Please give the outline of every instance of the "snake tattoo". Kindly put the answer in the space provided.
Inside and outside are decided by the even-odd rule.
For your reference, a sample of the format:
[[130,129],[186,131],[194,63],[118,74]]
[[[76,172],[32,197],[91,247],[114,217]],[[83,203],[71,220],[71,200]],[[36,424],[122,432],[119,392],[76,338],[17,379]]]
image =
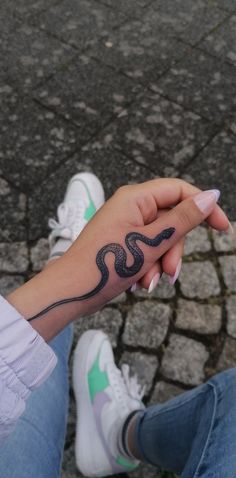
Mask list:
[[137,232],[131,232],[126,235],[125,240],[125,244],[132,255],[134,259],[132,266],[126,266],[127,254],[123,246],[117,243],[111,243],[104,246],[99,250],[96,256],[96,264],[101,273],[101,278],[97,286],[90,291],[80,296],[64,299],[56,302],[50,305],[29,319],[27,320],[31,321],[45,314],[55,307],[68,303],[76,301],[82,301],[91,298],[103,289],[109,278],[109,270],[105,262],[105,257],[108,252],[112,252],[115,257],[114,265],[117,275],[122,278],[128,278],[133,276],[139,272],[144,263],[144,254],[138,245],[136,241],[140,241],[149,246],[153,247],[157,247],[165,240],[170,238],[175,231],[175,227],[170,227],[157,234],[152,240],[144,235]]

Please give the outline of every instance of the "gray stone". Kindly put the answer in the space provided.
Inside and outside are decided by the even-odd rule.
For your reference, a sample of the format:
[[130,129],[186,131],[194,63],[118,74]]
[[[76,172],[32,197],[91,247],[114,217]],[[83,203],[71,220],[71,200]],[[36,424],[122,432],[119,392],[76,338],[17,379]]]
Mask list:
[[125,302],[127,298],[126,293],[124,292],[122,293],[118,296],[113,298],[113,299],[109,301],[109,304],[121,304]]
[[198,304],[197,302],[180,299],[178,301],[177,315],[176,326],[185,330],[191,330],[197,332],[201,334],[214,334],[218,333],[221,327],[221,307],[217,305],[205,304]]
[[189,255],[194,253],[198,253],[207,252],[211,249],[211,245],[208,236],[206,228],[205,228],[201,226],[198,227],[187,234],[185,241],[184,251],[184,255]]
[[170,340],[163,357],[161,370],[164,375],[168,378],[191,385],[197,385],[203,381],[204,377],[204,366],[209,356],[205,346],[196,341],[176,334],[171,334]]
[[[178,41],[174,35],[172,29],[163,28],[158,21],[158,13],[154,13],[152,9],[150,12],[146,12],[144,19],[138,20],[133,18],[132,21],[126,23],[118,29],[113,30],[102,42],[91,50],[91,54],[94,58],[98,58],[118,71],[121,71],[138,83],[148,83],[152,77],[156,78],[162,75],[175,61],[183,56],[187,49],[186,45]],[[135,16],[136,14],[136,6],[135,8]]]
[[14,275],[10,275],[4,274],[4,276],[0,277],[0,291],[1,295],[5,296],[12,292],[14,290],[19,287],[24,283],[24,279],[22,276]]
[[163,403],[167,401],[184,392],[184,390],[172,384],[167,383],[163,381],[159,381],[156,385],[152,394],[151,399],[149,403],[151,405],[159,403]]
[[141,346],[153,349],[158,348],[165,338],[168,330],[169,322],[171,315],[171,310],[169,306],[164,304],[159,304],[149,301],[143,301],[145,302],[136,303],[128,313],[123,336],[123,340],[124,344],[135,346]]
[[[26,208],[26,196],[18,191],[10,184],[4,179],[0,177],[0,216],[1,220],[0,237],[0,241],[21,241],[26,240],[26,226],[25,222]],[[1,162],[1,156],[0,158],[0,164]]]
[[198,115],[184,109],[179,105],[164,98],[155,93],[145,92],[138,97],[136,102],[128,109],[124,109],[123,111],[113,123],[104,130],[103,137],[109,137],[114,144],[122,151],[136,161],[141,162],[157,174],[161,175],[165,174],[167,168],[174,168],[175,174],[181,166],[182,167],[204,146],[215,129],[215,125],[204,120]]
[[86,331],[90,329],[97,329],[101,330],[108,335],[112,345],[112,347],[116,347],[119,331],[122,324],[122,318],[121,313],[117,310],[113,308],[106,307],[106,308],[87,317],[83,317],[76,322],[75,325],[74,343],[76,344],[79,337]]
[[214,2],[210,2],[198,1],[194,2],[191,0],[157,0],[153,3],[153,7],[149,14],[157,15],[158,21],[161,25],[174,30],[177,37],[185,41],[189,44],[195,45],[198,41],[221,22],[224,17],[226,18],[227,14],[219,10],[214,4]]
[[[27,193],[41,183],[43,178],[47,175],[48,169],[52,162],[54,168],[76,148],[77,134],[74,126],[56,116],[53,112],[46,109],[27,98],[21,99],[14,93],[12,89],[0,88],[0,99],[2,107],[0,113],[0,130],[1,134],[0,157],[0,167],[6,177],[11,181],[22,189],[26,189]],[[40,186],[42,195],[42,187]]]
[[[136,470],[132,471],[133,472],[127,475],[128,476],[131,478],[161,478],[162,474],[159,474],[159,473],[155,467],[147,464],[141,463],[140,464]],[[172,478],[171,474],[168,478]]]
[[211,296],[217,296],[220,292],[220,286],[218,278],[216,272],[215,268],[210,261],[202,261],[204,262],[199,262],[183,263],[179,279],[181,290],[184,295],[189,298],[194,298],[196,297],[202,299],[207,298]]
[[27,246],[25,242],[16,242],[14,243],[0,243],[0,271],[3,272],[18,273],[22,273],[26,271],[29,265],[28,254]]
[[219,257],[219,261],[221,266],[223,277],[225,284],[229,291],[234,292],[236,292],[236,256],[232,255],[229,256]]
[[234,297],[234,295],[226,299],[227,320],[227,331],[229,335],[235,338],[236,338],[236,294]]
[[216,59],[204,52],[195,49],[170,70],[169,73],[161,78],[158,84],[151,86],[158,92],[167,96],[172,100],[176,101],[185,107],[210,120],[221,123],[222,121],[236,103],[236,85],[233,80],[234,76],[234,66],[225,63],[220,59]]
[[138,382],[143,388],[145,385],[145,394],[149,392],[152,386],[153,379],[157,370],[159,364],[156,356],[152,355],[148,355],[138,352],[124,352],[121,358],[120,365],[127,363],[130,367],[131,376],[137,374]]
[[135,291],[135,297],[138,297],[147,299],[151,299],[155,298],[160,299],[169,299],[174,297],[176,293],[175,287],[174,286],[169,284],[168,278],[167,274],[164,273],[161,277],[156,288],[149,294],[148,293],[146,289],[139,289]]
[[236,220],[235,211],[235,198],[232,192],[233,185],[236,184],[236,169],[234,166],[234,159],[236,155],[236,147],[235,136],[224,129],[213,140],[188,167],[187,170],[188,174],[194,179],[194,183],[198,185],[201,189],[219,188],[221,190],[220,205],[228,215],[231,220]]
[[80,2],[73,0],[64,0],[51,7],[49,10],[34,18],[34,23],[42,29],[59,38],[73,46],[78,50],[83,51],[87,48],[97,43],[100,38],[108,38],[109,34],[114,28],[119,26],[126,18],[124,13],[118,9],[114,10],[99,2],[93,2],[89,0],[80,0]]
[[232,338],[226,338],[225,341],[224,346],[216,367],[217,371],[222,371],[232,367],[236,367],[236,341]]
[[77,469],[75,461],[75,450],[73,444],[71,447],[64,451],[62,466],[62,471],[61,478],[83,478],[83,476]]
[[78,127],[78,133],[83,139],[83,143],[93,134],[98,131],[116,115],[120,113],[130,102],[139,87],[129,80],[121,75],[114,72],[107,66],[98,64],[92,59],[84,55],[75,57],[73,61],[62,69],[36,92],[35,96],[40,102],[48,107],[56,113],[61,114],[68,120],[71,120]]
[[236,41],[235,37],[236,21],[236,15],[233,15],[225,22],[216,29],[209,34],[200,45],[203,49],[216,56],[232,63],[236,66]]
[[46,263],[48,259],[49,255],[49,248],[48,239],[42,238],[37,241],[36,245],[31,248],[30,252],[30,256],[32,264],[32,269],[37,272],[42,270]]
[[232,227],[234,228],[234,232],[233,234],[229,234],[224,232],[215,231],[214,229],[213,234],[214,246],[217,252],[234,252],[236,249],[236,223],[232,221]]
[[31,15],[40,13],[40,12],[45,10],[54,3],[58,3],[58,0],[51,0],[49,4],[43,0],[19,0],[16,2],[13,0],[7,0],[7,5],[11,12],[16,15],[25,20],[25,18]]

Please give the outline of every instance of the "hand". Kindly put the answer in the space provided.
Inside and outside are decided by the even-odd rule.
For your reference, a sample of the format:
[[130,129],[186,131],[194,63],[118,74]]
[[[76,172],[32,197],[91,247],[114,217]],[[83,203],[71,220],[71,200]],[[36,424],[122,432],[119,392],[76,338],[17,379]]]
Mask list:
[[[103,207],[97,213],[93,219],[87,226],[77,240],[79,247],[84,247],[96,237],[96,241],[100,241],[100,237],[104,238],[104,245],[110,242],[117,242],[124,243],[125,235],[131,231],[135,231],[151,238],[169,226],[176,228],[176,234],[158,248],[148,248],[143,244],[139,243],[142,249],[146,249],[144,266],[131,283],[136,283],[145,288],[149,288],[153,278],[158,278],[163,271],[169,276],[171,284],[176,277],[176,272],[180,268],[184,245],[185,234],[206,219],[209,225],[218,230],[226,230],[230,228],[230,223],[222,209],[213,200],[204,214],[198,210],[191,197],[202,191],[180,179],[157,179],[140,184],[121,187]],[[117,238],[122,237],[121,242]],[[132,262],[129,257],[129,264]]]

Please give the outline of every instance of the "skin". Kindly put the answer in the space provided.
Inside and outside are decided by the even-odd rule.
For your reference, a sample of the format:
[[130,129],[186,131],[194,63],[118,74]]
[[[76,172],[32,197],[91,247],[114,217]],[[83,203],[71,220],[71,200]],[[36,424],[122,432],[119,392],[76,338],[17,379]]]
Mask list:
[[134,262],[134,255],[127,249],[126,238],[131,233],[140,234],[146,238],[152,239],[162,233],[165,229],[174,228],[176,232],[167,240],[163,241],[155,248],[146,243],[139,240],[139,247],[143,255],[143,263],[134,274],[125,277],[118,274],[114,264],[114,251],[106,250],[106,266],[109,272],[109,279],[97,293],[84,300],[65,303],[57,307],[52,308],[41,317],[35,318],[30,324],[48,341],[64,328],[68,323],[75,319],[92,313],[100,309],[111,299],[130,287],[135,282],[141,283],[144,287],[148,287],[152,278],[159,269],[173,277],[178,261],[182,254],[184,238],[187,233],[205,220],[212,227],[218,230],[227,230],[229,226],[229,220],[220,207],[213,201],[204,214],[198,209],[192,197],[201,191],[183,180],[173,179],[158,179],[135,185],[122,187],[113,195],[95,215],[66,253],[25,284],[9,295],[7,299],[28,321],[52,304],[65,299],[83,296],[96,288],[101,279],[101,272],[96,261],[97,254],[110,244],[116,244],[128,254],[125,265],[128,270]]

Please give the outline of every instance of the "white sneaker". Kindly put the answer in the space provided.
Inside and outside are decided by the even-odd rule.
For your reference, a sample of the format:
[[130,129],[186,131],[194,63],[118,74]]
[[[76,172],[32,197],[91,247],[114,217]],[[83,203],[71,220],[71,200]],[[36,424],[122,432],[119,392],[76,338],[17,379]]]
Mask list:
[[71,245],[95,213],[103,204],[105,200],[103,187],[100,181],[94,174],[85,172],[86,173],[78,173],[71,178],[68,184],[64,200],[58,207],[57,211],[58,221],[54,219],[49,219],[48,224],[52,231],[49,236],[49,243],[51,252],[50,257],[60,255],[59,252],[66,252],[64,251],[59,251],[60,247],[56,242],[56,238],[60,238],[66,240],[67,248]]
[[85,477],[102,477],[116,473],[129,472],[137,467],[138,461],[121,454],[118,448],[118,436],[126,419],[132,411],[143,409],[144,405],[141,401],[144,392],[138,384],[136,377],[129,379],[129,368],[127,364],[121,371],[115,366],[113,352],[108,337],[102,331],[90,330],[83,334],[78,343],[74,353],[73,368],[73,385],[77,406],[77,417],[75,450],[77,466]]

